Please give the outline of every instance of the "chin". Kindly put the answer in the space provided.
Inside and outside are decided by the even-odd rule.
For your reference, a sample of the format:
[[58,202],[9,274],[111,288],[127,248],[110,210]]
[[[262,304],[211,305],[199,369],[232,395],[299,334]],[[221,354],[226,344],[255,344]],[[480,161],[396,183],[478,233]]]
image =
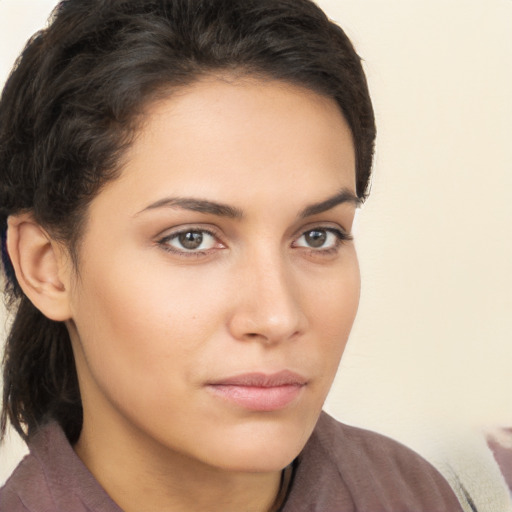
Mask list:
[[243,473],[268,473],[280,471],[286,467],[298,456],[304,445],[289,446],[291,445],[268,448],[263,449],[257,442],[253,449],[247,449],[245,448],[237,450],[235,446],[233,450],[226,451],[220,460],[212,460],[213,465],[224,471]]
[[269,472],[280,471],[291,463],[299,454],[307,442],[315,425],[316,421],[306,424],[302,421],[293,423],[280,421],[271,418],[264,422],[257,422],[253,425],[242,425],[222,435],[210,437],[211,443],[208,448],[209,453],[209,463],[225,470],[241,472]]

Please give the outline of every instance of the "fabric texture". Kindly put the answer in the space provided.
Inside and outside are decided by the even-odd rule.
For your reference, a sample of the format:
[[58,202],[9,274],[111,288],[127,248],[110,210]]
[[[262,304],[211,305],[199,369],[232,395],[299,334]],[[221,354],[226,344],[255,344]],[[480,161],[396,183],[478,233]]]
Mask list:
[[[465,512],[512,512],[512,498],[505,480],[487,442],[485,434],[478,427],[467,425],[447,428],[446,424],[440,431],[433,428],[428,432],[429,440],[425,447],[425,453],[429,452],[431,461],[449,483],[454,491]],[[496,433],[503,446],[512,445],[512,435],[508,443],[500,431]]]
[[512,498],[512,428],[504,428],[502,429],[498,429],[488,435],[487,442],[499,467],[506,484],[508,488],[510,497]]
[[[342,424],[322,412],[314,432],[296,462],[292,485],[281,512],[462,512],[460,506],[448,484],[434,468],[417,454],[396,442],[378,434]],[[25,457],[0,491],[0,512],[122,512],[95,479],[75,453],[58,425],[52,422],[40,430],[30,442],[30,454]]]

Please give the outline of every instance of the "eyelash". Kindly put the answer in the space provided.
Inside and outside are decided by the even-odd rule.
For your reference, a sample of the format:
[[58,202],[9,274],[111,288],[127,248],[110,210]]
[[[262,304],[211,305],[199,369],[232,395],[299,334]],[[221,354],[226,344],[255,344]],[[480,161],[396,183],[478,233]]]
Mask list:
[[177,238],[182,235],[189,233],[197,233],[206,234],[219,241],[219,236],[215,231],[200,227],[189,227],[172,233],[163,237],[156,242],[164,251],[186,257],[199,257],[207,255],[212,249],[204,250],[188,250],[184,248],[181,250],[170,245],[169,242]]
[[[189,227],[167,235],[156,241],[157,245],[167,252],[175,254],[184,257],[202,257],[211,253],[212,249],[202,250],[188,250],[184,248],[181,250],[170,245],[169,242],[176,239],[181,235],[189,233],[199,233],[208,235],[215,239],[222,245],[216,232],[202,227]],[[316,249],[312,247],[299,246],[294,247],[308,251],[312,255],[321,256],[323,255],[328,256],[337,252],[341,245],[345,243],[353,240],[353,236],[345,231],[331,227],[321,226],[316,226],[305,230],[293,241],[292,246],[301,238],[307,234],[315,231],[326,232],[332,234],[337,238],[334,246],[326,248],[320,248]]]

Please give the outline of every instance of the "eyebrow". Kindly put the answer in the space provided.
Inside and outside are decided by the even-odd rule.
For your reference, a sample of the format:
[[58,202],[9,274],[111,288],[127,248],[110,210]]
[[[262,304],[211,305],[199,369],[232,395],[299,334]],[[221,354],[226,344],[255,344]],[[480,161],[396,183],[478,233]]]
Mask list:
[[[234,219],[241,219],[245,216],[243,210],[226,204],[203,199],[176,197],[168,197],[157,201],[151,204],[136,214],[137,215],[146,211],[161,208],[177,208]],[[298,214],[298,218],[305,218],[322,213],[344,203],[352,203],[357,207],[361,205],[362,201],[353,192],[348,189],[342,189],[339,193],[323,201],[309,205]]]
[[138,213],[165,207],[168,208],[179,208],[198,212],[208,214],[235,219],[241,219],[243,216],[243,212],[241,209],[225,204],[207,200],[191,198],[173,197],[164,198],[151,204]]
[[349,189],[343,188],[339,193],[323,201],[309,205],[299,214],[299,218],[306,218],[329,210],[343,203],[350,203],[358,207],[362,204],[362,200],[358,197]]

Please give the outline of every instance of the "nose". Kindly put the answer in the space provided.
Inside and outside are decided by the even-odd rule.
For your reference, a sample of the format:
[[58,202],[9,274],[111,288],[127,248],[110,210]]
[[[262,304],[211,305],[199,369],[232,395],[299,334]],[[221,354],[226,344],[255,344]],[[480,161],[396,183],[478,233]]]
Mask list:
[[229,329],[233,337],[239,340],[256,340],[269,345],[279,343],[297,337],[307,329],[307,317],[301,305],[300,283],[291,266],[283,256],[265,254],[260,257],[254,256],[240,265],[237,282],[237,289],[234,295],[235,299],[229,320]]

